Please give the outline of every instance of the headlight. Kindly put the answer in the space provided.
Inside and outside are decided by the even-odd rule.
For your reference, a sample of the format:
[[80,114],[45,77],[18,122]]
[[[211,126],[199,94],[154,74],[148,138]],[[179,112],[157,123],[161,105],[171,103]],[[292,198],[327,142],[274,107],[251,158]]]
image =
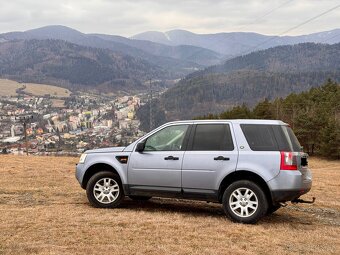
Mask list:
[[87,156],[88,155],[84,153],[84,154],[81,155],[79,162],[79,164],[81,164],[85,163],[85,161]]

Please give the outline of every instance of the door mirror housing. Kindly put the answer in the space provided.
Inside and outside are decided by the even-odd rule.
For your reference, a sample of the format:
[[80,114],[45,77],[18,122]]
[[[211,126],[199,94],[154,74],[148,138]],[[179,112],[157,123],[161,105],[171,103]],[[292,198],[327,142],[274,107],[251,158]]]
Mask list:
[[145,142],[141,142],[137,144],[136,149],[135,151],[140,152],[140,153],[144,151],[145,147]]

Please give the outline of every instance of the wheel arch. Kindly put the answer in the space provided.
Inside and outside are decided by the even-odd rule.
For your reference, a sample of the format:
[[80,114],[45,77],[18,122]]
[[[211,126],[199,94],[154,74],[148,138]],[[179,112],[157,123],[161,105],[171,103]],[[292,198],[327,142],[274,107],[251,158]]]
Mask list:
[[118,176],[121,183],[123,184],[122,181],[122,179],[117,170],[112,166],[106,163],[96,163],[92,165],[86,170],[86,171],[83,178],[81,186],[84,189],[86,189],[87,184],[89,180],[94,174],[105,171],[109,171],[114,173]]
[[233,172],[226,176],[222,181],[219,187],[218,194],[218,198],[219,202],[223,202],[222,201],[223,194],[226,188],[231,184],[236,181],[243,180],[248,180],[253,182],[260,186],[263,190],[265,194],[269,204],[272,204],[272,198],[270,190],[267,184],[263,178],[259,175],[253,172],[245,170],[239,170],[234,172]]

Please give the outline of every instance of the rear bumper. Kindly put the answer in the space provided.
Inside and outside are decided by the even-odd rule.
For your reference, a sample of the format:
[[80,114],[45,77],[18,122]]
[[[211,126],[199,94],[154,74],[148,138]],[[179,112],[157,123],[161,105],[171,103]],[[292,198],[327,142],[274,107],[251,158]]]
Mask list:
[[272,199],[274,203],[280,202],[291,201],[295,199],[300,197],[301,195],[305,194],[310,191],[310,188],[306,189],[296,190],[278,190],[272,191]]
[[306,167],[298,171],[280,171],[279,175],[278,175],[267,183],[271,191],[272,198],[272,202],[275,203],[280,202],[291,201],[310,191],[312,184],[312,176],[310,170]]

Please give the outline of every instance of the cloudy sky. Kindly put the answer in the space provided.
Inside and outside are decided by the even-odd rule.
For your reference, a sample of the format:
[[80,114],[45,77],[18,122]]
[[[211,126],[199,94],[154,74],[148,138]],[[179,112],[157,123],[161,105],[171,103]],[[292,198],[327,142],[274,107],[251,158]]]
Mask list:
[[[63,25],[71,27],[85,33],[103,33],[129,36],[146,31],[166,31],[174,29],[183,29],[198,33],[209,33],[239,31],[250,31],[259,33],[276,35],[340,4],[339,0],[217,0],[57,0],[53,1],[41,0],[0,0],[0,32],[21,31],[48,25]],[[293,35],[304,34],[340,28],[340,7],[331,12],[287,34]]]

